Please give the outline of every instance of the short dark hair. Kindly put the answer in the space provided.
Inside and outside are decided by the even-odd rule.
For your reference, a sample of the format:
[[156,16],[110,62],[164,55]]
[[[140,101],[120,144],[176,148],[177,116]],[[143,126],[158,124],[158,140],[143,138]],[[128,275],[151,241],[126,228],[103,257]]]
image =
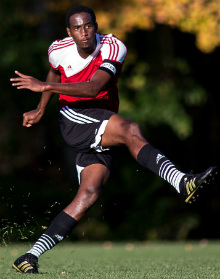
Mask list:
[[70,17],[75,14],[80,13],[86,12],[87,13],[91,15],[92,23],[96,26],[97,22],[96,24],[96,17],[94,11],[90,8],[86,6],[80,5],[79,5],[72,7],[66,14],[66,27],[70,28]]

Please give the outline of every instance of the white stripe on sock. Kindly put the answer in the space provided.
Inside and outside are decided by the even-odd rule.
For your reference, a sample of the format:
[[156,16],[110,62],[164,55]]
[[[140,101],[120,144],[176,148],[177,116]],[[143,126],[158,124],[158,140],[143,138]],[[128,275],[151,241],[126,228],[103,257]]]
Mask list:
[[51,246],[54,246],[56,244],[54,240],[49,236],[45,234],[44,233],[41,237],[45,239],[49,242]]
[[180,182],[182,178],[185,174],[177,170],[175,166],[168,160],[165,160],[161,165],[159,171],[159,176],[161,177],[168,182],[176,189],[178,193],[180,192],[179,185]]
[[56,244],[53,239],[49,236],[45,234],[43,234],[37,241],[34,245],[27,253],[33,254],[34,255],[38,258],[45,252],[48,250],[52,249]]

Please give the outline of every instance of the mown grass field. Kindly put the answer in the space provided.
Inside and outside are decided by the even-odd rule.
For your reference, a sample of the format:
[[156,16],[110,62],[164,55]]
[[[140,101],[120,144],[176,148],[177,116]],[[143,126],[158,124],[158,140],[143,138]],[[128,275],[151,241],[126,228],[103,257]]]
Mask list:
[[109,243],[111,242],[85,244],[64,242],[42,256],[39,261],[40,268],[39,269],[40,274],[35,275],[21,274],[10,268],[14,260],[29,249],[30,245],[18,245],[10,244],[6,246],[0,245],[0,279],[32,278],[47,279],[71,279],[125,279],[129,278],[136,279],[160,279],[164,278],[171,279],[185,279],[205,279],[220,278],[220,246],[218,242],[203,241],[201,242],[196,242],[138,243]]

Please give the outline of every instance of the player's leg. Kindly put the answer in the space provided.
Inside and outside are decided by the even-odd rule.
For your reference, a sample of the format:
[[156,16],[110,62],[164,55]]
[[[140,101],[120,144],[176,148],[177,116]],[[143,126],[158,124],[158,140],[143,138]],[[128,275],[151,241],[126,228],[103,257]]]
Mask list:
[[101,144],[104,147],[113,146],[126,145],[134,158],[137,159],[137,155],[143,146],[144,146],[148,143],[147,141],[142,134],[141,130],[138,124],[117,114],[113,114],[110,118],[106,127],[105,130],[104,134],[102,135]]
[[147,140],[143,137],[142,133],[138,124],[133,122],[118,115],[113,115],[109,120],[104,133],[102,136],[101,144],[103,147],[108,146],[126,145],[133,156],[141,165],[149,169],[157,174],[162,178],[171,184],[185,201],[185,202],[189,203],[193,200],[195,200],[195,193],[198,189],[211,181],[217,173],[216,167],[212,167],[208,168],[205,172],[198,174],[186,174],[178,170],[172,162],[160,151],[147,142]]
[[64,212],[72,217],[76,220],[79,221],[94,204],[98,199],[100,197],[103,185],[105,184],[109,176],[110,172],[107,167],[101,164],[92,164],[94,165],[87,166],[81,173],[81,183],[78,192],[75,197],[73,201],[64,209]]
[[113,115],[109,120],[104,135],[103,133],[101,144],[104,146],[122,144],[126,145],[133,156],[141,165],[149,169],[157,174],[166,180],[180,192],[179,185],[181,180],[185,174],[177,170],[175,166],[170,162],[164,154],[157,149],[150,145],[147,141],[143,136],[141,131],[139,125],[118,115]]
[[71,203],[61,212],[55,217],[51,224],[45,232],[36,242],[30,250],[24,255],[18,258],[13,264],[13,268],[22,273],[38,273],[37,262],[40,256],[48,250],[52,249],[56,245],[71,233],[73,229],[88,210],[92,207],[99,197],[101,193],[102,187],[108,179],[110,171],[105,165],[101,164],[93,164],[84,168],[81,173],[81,182],[77,193],[75,197]]

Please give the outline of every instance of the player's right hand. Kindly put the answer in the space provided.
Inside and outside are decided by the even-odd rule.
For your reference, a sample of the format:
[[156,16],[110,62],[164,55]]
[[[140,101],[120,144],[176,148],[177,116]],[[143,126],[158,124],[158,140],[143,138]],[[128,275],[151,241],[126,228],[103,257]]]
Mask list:
[[34,124],[40,121],[40,120],[43,115],[43,114],[40,109],[37,108],[37,109],[27,112],[23,114],[23,126],[27,127],[31,127]]
[[12,81],[12,86],[16,86],[18,90],[19,89],[28,89],[35,92],[44,92],[45,90],[45,83],[31,76],[25,75],[17,71],[14,72],[20,77],[12,78],[9,80]]

